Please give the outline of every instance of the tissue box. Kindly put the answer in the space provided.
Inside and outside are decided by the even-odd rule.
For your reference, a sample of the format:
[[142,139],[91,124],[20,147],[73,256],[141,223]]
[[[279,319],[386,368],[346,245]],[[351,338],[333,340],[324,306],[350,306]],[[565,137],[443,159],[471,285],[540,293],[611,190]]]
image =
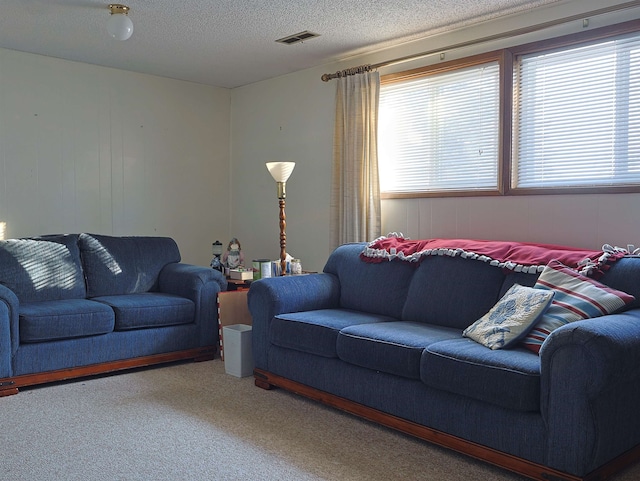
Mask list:
[[231,279],[240,280],[252,280],[253,278],[253,270],[230,269],[229,274],[229,275]]

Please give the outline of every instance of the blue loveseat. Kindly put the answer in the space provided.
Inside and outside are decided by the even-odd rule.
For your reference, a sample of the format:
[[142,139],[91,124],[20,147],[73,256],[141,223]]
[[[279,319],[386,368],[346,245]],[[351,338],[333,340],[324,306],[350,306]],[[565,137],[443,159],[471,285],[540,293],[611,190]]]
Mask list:
[[253,283],[247,297],[253,320],[253,348],[255,385],[267,389],[277,386],[538,480],[602,480],[640,458],[640,258],[625,255],[609,265],[599,282],[634,296],[634,301],[613,314],[566,324],[551,333],[538,353],[519,344],[509,349],[491,349],[462,335],[463,330],[485,315],[513,285],[535,286],[541,269],[527,269],[449,253],[425,256],[418,263],[396,259],[379,263],[364,262],[361,255],[367,244],[348,244],[335,249],[320,274],[263,279]]
[[217,351],[217,293],[227,287],[226,279],[216,270],[182,263],[178,247],[173,239],[161,237],[117,237],[82,233],[0,241],[0,396],[17,393],[20,387],[81,376],[184,359],[212,359]]

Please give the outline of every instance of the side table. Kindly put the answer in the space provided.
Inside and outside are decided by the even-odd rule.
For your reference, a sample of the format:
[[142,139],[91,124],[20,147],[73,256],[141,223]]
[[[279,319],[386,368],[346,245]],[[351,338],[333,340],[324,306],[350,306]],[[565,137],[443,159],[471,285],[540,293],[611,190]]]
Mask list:
[[227,287],[227,291],[233,291],[245,289],[249,289],[249,288],[251,284],[252,280],[246,280],[232,279],[228,277],[226,277],[227,282],[228,286]]

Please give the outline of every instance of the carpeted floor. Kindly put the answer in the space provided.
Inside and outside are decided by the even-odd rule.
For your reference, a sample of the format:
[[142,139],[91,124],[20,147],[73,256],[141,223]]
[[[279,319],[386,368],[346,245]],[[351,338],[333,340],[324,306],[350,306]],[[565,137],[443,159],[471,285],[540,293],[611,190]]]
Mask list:
[[[218,359],[210,362],[180,364],[21,390],[18,395],[0,398],[3,425],[0,431],[1,458],[0,479],[16,481],[81,481],[290,480],[302,481],[335,480],[495,480],[512,481],[522,479],[502,470],[364,421],[280,390],[267,391],[254,387],[252,378],[239,379],[225,374],[223,362]],[[615,481],[640,480],[640,465],[616,476]]]

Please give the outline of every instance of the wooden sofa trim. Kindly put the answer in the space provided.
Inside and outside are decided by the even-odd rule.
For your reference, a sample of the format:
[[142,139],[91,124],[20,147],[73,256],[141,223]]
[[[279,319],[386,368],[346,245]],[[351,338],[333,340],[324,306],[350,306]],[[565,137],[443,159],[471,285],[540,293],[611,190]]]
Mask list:
[[379,424],[469,456],[476,459],[540,481],[603,481],[640,459],[640,444],[585,476],[579,477],[563,472],[481,445],[460,438],[383,412],[355,402],[305,385],[260,369],[254,369],[254,382],[256,386],[267,390],[278,387]]
[[139,357],[65,369],[23,375],[0,379],[0,397],[16,394],[19,392],[19,388],[41,384],[113,372],[129,369],[184,360],[204,361],[214,359],[217,351],[216,346],[207,346],[192,349]]

